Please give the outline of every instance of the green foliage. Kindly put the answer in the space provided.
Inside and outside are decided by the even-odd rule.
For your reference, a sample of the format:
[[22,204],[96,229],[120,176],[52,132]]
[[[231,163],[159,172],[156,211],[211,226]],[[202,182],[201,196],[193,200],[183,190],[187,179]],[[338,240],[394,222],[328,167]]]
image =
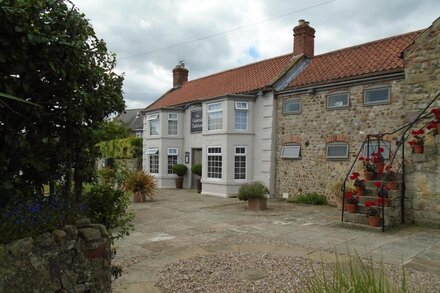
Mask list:
[[263,199],[268,192],[268,190],[266,186],[261,182],[252,182],[254,183],[249,183],[241,185],[239,189],[238,199],[241,200],[246,200],[254,198],[255,199]]
[[296,203],[306,204],[317,205],[327,205],[328,203],[327,199],[324,195],[316,193],[304,193],[306,194],[301,194],[294,196],[290,197],[286,200],[287,202]]
[[[99,154],[96,145],[99,140],[97,131],[102,121],[112,113],[124,111],[124,101],[121,93],[123,78],[114,72],[116,64],[115,56],[107,51],[105,42],[97,38],[93,29],[84,15],[68,1],[60,0],[34,1],[21,1],[3,0],[0,5],[0,25],[2,32],[0,36],[0,92],[3,93],[0,99],[0,195],[0,208],[15,198],[24,198],[43,194],[43,185],[50,185],[50,194],[54,193],[55,181],[63,185],[59,195],[70,198],[73,190],[78,200],[81,196],[83,183],[93,179],[96,158]],[[4,94],[18,99],[6,98]]]
[[180,177],[184,176],[186,173],[188,168],[185,165],[181,164],[177,164],[175,165],[174,165],[172,169],[174,174],[175,174]]
[[191,168],[192,173],[197,174],[195,175],[201,176],[202,174],[202,165],[200,164],[195,164],[197,165],[193,165]]
[[129,204],[129,196],[122,189],[116,189],[112,186],[103,184],[104,185],[98,185],[92,186],[91,190],[85,196],[85,202],[88,207],[87,212],[92,222],[104,224],[111,234],[111,238],[112,240],[121,238],[128,235],[134,228],[133,224],[131,223],[134,218],[134,214],[128,210]]
[[101,152],[101,156],[104,158],[110,158],[123,159],[136,158],[142,156],[142,138],[138,137],[128,137],[126,138],[118,139],[107,141],[103,141],[99,143],[99,147]]
[[134,196],[139,197],[141,201],[145,201],[146,196],[153,200],[154,196],[157,186],[155,178],[151,175],[146,173],[143,171],[138,171],[131,174],[127,179],[125,183],[125,187],[127,191],[132,192]]
[[99,125],[98,132],[99,141],[108,141],[116,139],[126,138],[130,136],[132,130],[120,121],[119,120],[115,120],[109,121],[105,120]]
[[357,253],[355,256],[351,256],[346,259],[340,260],[337,255],[335,264],[330,272],[322,264],[319,271],[313,268],[312,276],[301,278],[305,284],[306,289],[305,292],[310,293],[333,293],[348,292],[371,293],[406,293],[410,292],[407,283],[403,266],[402,267],[402,275],[400,284],[387,277],[383,263],[379,267],[375,266],[371,258],[367,260],[362,260]]

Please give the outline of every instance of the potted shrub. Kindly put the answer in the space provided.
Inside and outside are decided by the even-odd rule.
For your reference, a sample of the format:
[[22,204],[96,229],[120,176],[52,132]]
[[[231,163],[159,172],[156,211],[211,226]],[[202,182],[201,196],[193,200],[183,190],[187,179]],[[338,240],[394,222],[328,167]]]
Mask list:
[[348,191],[345,196],[346,207],[348,212],[351,213],[355,213],[357,209],[357,206],[359,202],[359,199],[355,192],[349,191]]
[[267,209],[267,199],[266,195],[268,191],[267,187],[261,182],[252,182],[254,183],[249,183],[241,185],[239,189],[238,200],[248,200],[248,208],[251,210],[262,210]]
[[361,157],[357,160],[362,161],[364,173],[366,180],[371,180],[375,179],[377,171],[377,169],[376,165],[372,162],[370,158],[365,158],[361,156]]
[[367,206],[366,215],[368,218],[368,222],[370,226],[379,227],[381,222],[381,216],[380,218],[381,212],[381,211],[378,203],[372,201],[368,201],[364,204],[366,208]]
[[413,153],[420,154],[422,154],[424,151],[424,133],[426,132],[422,128],[418,130],[413,130],[411,131],[411,135],[413,136],[412,140],[408,141],[408,143],[411,147]]
[[202,175],[202,165],[198,164],[194,165],[191,168],[192,173],[198,176],[196,179],[197,192],[200,193],[201,193],[202,189],[201,177]]
[[365,179],[361,179],[359,178],[360,174],[357,172],[353,172],[351,176],[350,177],[351,180],[354,180],[354,184],[353,182],[354,187],[356,187],[356,192],[358,196],[364,196],[365,188]]
[[176,189],[182,189],[183,187],[183,177],[186,173],[187,172],[187,168],[185,165],[181,164],[175,164],[172,169],[174,174],[178,175],[177,176],[176,181]]

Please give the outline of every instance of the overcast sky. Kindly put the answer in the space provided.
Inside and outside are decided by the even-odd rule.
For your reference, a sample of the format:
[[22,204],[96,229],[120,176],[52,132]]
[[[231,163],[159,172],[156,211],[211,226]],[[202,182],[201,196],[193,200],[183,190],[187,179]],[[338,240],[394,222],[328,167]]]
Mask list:
[[305,19],[316,30],[315,41],[315,55],[349,46],[428,27],[440,14],[440,0],[336,0],[332,1],[320,0],[251,0],[109,0],[73,0],[73,2],[86,16],[91,22],[98,36],[106,41],[109,50],[117,54],[117,71],[125,74],[124,93],[127,109],[144,108],[172,87],[172,70],[179,60],[184,60],[191,80],[221,71],[291,52],[293,43],[292,28],[297,25],[299,19]]

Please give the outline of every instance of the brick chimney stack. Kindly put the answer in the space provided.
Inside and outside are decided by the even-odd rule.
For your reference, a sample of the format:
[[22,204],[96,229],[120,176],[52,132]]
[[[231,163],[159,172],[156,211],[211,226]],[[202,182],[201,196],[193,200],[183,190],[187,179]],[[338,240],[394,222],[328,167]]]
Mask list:
[[188,81],[188,76],[189,70],[185,68],[185,63],[184,65],[183,61],[179,61],[181,62],[173,69],[173,87],[176,88],[180,87],[184,83]]
[[309,22],[301,19],[296,27],[293,28],[294,36],[293,51],[294,55],[304,54],[306,56],[310,58],[314,58],[314,47],[315,29],[309,26]]

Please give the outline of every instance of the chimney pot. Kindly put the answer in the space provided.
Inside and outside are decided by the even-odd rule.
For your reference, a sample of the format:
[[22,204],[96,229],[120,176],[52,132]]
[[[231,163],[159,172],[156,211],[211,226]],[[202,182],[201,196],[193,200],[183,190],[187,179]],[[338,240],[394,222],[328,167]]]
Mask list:
[[183,61],[179,61],[181,62],[177,65],[175,67],[173,70],[173,87],[176,88],[181,87],[183,84],[184,83],[188,81],[188,76],[189,70],[185,68]]
[[309,22],[302,19],[300,19],[297,26],[293,28],[294,38],[293,47],[293,51],[294,55],[298,55],[303,54],[310,58],[314,58],[314,47],[315,29],[309,26]]

